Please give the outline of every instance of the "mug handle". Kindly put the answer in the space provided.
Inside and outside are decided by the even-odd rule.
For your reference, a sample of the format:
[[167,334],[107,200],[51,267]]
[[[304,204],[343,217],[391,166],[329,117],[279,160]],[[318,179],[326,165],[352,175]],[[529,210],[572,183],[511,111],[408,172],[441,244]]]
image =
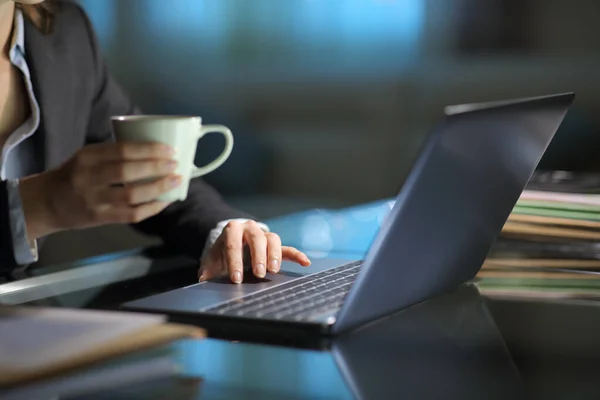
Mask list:
[[196,141],[199,140],[208,133],[221,133],[225,138],[225,147],[222,153],[212,162],[202,167],[194,166],[191,173],[191,177],[194,178],[200,177],[209,173],[220,167],[229,157],[232,151],[234,142],[232,133],[230,129],[222,125],[207,125],[200,128]]

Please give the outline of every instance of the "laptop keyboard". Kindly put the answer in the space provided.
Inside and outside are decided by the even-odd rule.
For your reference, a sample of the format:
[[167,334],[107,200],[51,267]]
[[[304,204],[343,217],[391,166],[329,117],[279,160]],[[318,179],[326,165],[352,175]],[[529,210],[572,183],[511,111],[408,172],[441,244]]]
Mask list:
[[260,292],[251,294],[219,305],[202,310],[207,313],[230,316],[282,320],[307,321],[317,317],[327,312],[335,313],[340,309],[345,297],[356,278],[363,261],[352,263],[307,276]]

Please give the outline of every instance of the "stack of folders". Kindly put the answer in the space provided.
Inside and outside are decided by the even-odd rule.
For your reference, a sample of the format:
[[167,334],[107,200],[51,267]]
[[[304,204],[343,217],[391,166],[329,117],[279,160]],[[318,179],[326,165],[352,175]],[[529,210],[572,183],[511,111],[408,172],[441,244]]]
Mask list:
[[163,316],[116,312],[39,308],[0,307],[0,400],[13,400],[74,398],[112,391],[162,379],[175,379],[181,372],[173,342],[185,338],[204,338],[205,334],[203,330],[193,327],[166,323]]
[[600,182],[583,184],[583,179],[576,183],[572,176],[556,182],[551,182],[542,187],[538,185],[524,191],[503,229],[501,236],[492,249],[478,276],[480,289],[488,295],[498,297],[564,298],[600,300],[600,193]]

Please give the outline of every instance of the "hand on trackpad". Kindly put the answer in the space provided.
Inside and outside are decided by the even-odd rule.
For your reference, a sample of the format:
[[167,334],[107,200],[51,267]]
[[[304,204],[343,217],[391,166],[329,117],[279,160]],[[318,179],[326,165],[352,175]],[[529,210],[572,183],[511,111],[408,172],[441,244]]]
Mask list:
[[201,282],[221,276],[222,272],[227,271],[231,280],[236,283],[265,283],[264,279],[251,277],[243,266],[252,264],[254,275],[265,278],[266,273],[277,274],[280,270],[283,261],[293,262],[307,268],[311,263],[307,256],[299,250],[289,246],[282,245],[280,237],[255,221],[249,220],[229,220],[212,246],[202,257],[199,272],[199,281]]

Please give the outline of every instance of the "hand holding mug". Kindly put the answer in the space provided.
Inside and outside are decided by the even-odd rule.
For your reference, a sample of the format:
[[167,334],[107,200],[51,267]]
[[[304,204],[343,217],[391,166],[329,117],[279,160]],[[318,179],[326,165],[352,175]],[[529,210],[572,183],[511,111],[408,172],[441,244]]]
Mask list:
[[[202,126],[200,117],[154,116],[119,116],[112,119],[117,142],[88,146],[78,151],[74,157],[57,169],[22,179],[20,188],[29,239],[33,239],[63,230],[84,228],[115,223],[136,223],[158,214],[172,202],[186,199],[190,179],[207,174],[222,165],[230,155],[233,147],[233,136],[229,129],[220,125]],[[211,163],[203,167],[194,166],[194,161],[198,140],[209,132],[217,132],[224,135],[226,142],[224,151]]]
[[115,223],[136,223],[157,214],[168,206],[168,202],[155,200],[160,196],[181,185],[181,177],[175,174],[178,164],[173,158],[174,151],[171,147],[157,143],[131,143],[120,142],[87,146],[79,151],[68,161],[57,169],[22,179],[20,188],[29,238],[33,239],[63,230],[84,228]]

